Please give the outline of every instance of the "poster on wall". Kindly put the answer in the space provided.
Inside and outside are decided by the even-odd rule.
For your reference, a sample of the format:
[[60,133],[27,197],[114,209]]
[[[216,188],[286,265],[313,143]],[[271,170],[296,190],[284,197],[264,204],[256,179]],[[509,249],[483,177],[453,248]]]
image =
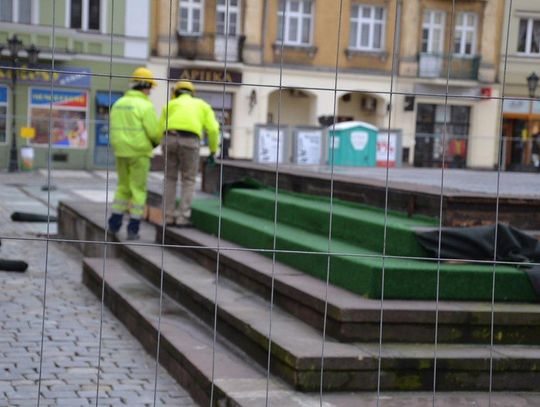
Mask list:
[[376,161],[377,167],[386,167],[388,163],[388,167],[394,167],[398,166],[398,141],[399,133],[394,131],[386,132],[388,131],[378,132],[377,138]]
[[[282,163],[283,161],[284,153],[285,135],[283,130],[278,131],[278,128],[258,127],[255,160],[260,163],[277,163],[275,162]],[[278,135],[279,137],[279,144],[278,141]]]
[[305,129],[298,129],[295,131],[296,135],[296,141],[294,162],[298,164],[309,165],[317,165],[321,163],[323,134],[322,130],[316,129],[309,130]]
[[5,86],[0,86],[0,143],[5,143],[7,139],[7,112],[8,92],[8,88]]
[[31,143],[35,145],[49,145],[49,128],[50,130],[50,142],[53,147],[72,148],[79,148],[83,149],[88,147],[87,113],[88,109],[88,95],[86,91],[82,90],[62,90],[38,89],[34,88],[30,90],[30,99],[29,115],[30,127],[36,128],[36,137]]

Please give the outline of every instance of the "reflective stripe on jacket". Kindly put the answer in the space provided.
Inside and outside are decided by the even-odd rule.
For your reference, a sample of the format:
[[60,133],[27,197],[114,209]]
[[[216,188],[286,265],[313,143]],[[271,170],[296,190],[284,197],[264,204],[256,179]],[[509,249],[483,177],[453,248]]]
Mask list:
[[129,90],[112,106],[110,116],[110,141],[116,156],[121,157],[132,157],[143,156],[152,157],[153,145],[158,145],[161,139],[161,134],[157,130],[158,120],[153,104],[143,92],[136,90]]
[[206,102],[189,94],[182,94],[169,102],[167,106],[163,109],[159,125],[160,134],[162,134],[167,130],[180,130],[195,133],[202,139],[203,134],[203,130],[207,131],[210,153],[216,153],[219,141],[219,124],[216,119],[212,107]]

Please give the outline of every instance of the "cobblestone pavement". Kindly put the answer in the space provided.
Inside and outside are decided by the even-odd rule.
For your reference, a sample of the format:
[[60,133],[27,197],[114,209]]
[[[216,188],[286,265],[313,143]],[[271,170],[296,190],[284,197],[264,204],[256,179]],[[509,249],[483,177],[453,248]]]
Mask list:
[[[37,235],[47,232],[46,224],[14,223],[9,218],[12,210],[47,212],[46,206],[31,198],[19,188],[0,184],[0,237],[4,237],[0,251],[0,258],[23,259],[30,264],[27,273],[0,272],[0,406],[38,406],[38,383],[41,378],[39,406],[81,406],[96,405],[96,395],[100,406],[154,406],[155,361],[108,310],[104,309],[102,329],[101,371],[98,395],[97,379],[101,305],[94,295],[81,284],[81,258],[76,250],[64,244],[35,239]],[[195,406],[193,400],[167,373],[159,366],[155,406]],[[44,288],[45,275],[47,277],[45,322],[43,356],[40,362]],[[50,232],[55,233],[55,225],[51,224]],[[32,238],[36,240],[23,240],[19,238]]]

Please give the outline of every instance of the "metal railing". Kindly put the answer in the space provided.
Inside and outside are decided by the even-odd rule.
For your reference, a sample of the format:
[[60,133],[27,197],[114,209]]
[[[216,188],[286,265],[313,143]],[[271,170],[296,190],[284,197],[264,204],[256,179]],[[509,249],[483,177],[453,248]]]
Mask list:
[[196,59],[209,60],[233,62],[243,62],[243,47],[245,40],[245,35],[233,36],[227,36],[210,33],[204,33],[200,35],[183,35],[177,32],[178,56],[188,59]]
[[452,54],[442,54],[420,53],[418,57],[419,61],[418,76],[424,78],[446,78],[450,63],[450,71],[449,73],[450,79],[477,80],[478,76],[479,66],[481,58],[480,56],[464,56]]

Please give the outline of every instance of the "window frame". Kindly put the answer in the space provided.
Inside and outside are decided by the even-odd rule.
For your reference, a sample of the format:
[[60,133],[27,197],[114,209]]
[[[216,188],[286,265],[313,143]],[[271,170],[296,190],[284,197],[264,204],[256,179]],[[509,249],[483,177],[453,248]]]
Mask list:
[[38,10],[39,4],[39,0],[30,0],[30,15],[29,22],[21,22],[20,19],[19,10],[20,0],[7,0],[11,2],[11,8],[12,12],[10,20],[0,20],[2,22],[12,23],[19,24],[38,24],[39,8]]
[[[237,0],[237,5],[229,5],[227,10],[227,1],[229,0],[224,0],[226,4],[220,4],[218,0],[216,2],[216,35],[223,36],[230,36],[235,37],[240,34],[241,5],[241,0]],[[230,29],[230,18],[232,14],[236,15],[236,21],[235,32],[231,34]],[[223,24],[225,32],[221,33],[218,31],[219,23]],[[224,14],[223,15],[225,21],[221,22],[219,19],[220,14]]]
[[[283,42],[283,45],[288,46],[309,47],[313,45],[314,19],[314,0],[281,0],[278,3],[278,10],[277,14],[278,18],[277,42]],[[291,40],[289,37],[289,29],[292,19],[297,19],[297,27],[296,32],[297,40]],[[308,41],[304,42],[302,38],[304,19],[308,19],[310,23],[308,37]],[[290,4],[294,1],[299,3],[299,11],[290,11]],[[306,14],[304,10],[304,3],[305,1],[309,2],[310,6],[309,14]],[[283,31],[280,28],[280,21],[283,21]],[[284,11],[281,11],[281,4],[284,4]],[[284,37],[285,38],[280,38],[283,32]]]
[[[197,4],[195,1],[197,0],[178,0],[178,21],[177,30],[180,35],[185,36],[191,36],[195,37],[202,36],[204,29],[204,23],[205,17],[204,13],[205,7],[205,0],[200,0]],[[200,13],[199,29],[198,33],[193,31],[193,10],[195,10],[198,9]],[[187,31],[182,31],[182,19],[181,12],[183,8],[188,8],[188,15],[187,19],[188,27]]]
[[[444,50],[444,44],[446,24],[446,14],[443,10],[431,9],[425,9],[422,18],[422,29],[420,37],[421,41],[421,46],[420,48],[422,53],[431,54],[442,54]],[[433,33],[439,28],[441,37],[440,40],[440,45],[438,50],[433,50]],[[423,52],[423,41],[424,43],[423,34],[425,29],[428,29],[427,50]],[[435,17],[437,13],[441,14],[442,18],[440,23],[434,23]],[[430,21],[426,22],[425,19],[425,13],[429,13],[430,17]]]
[[90,0],[81,0],[82,4],[81,27],[79,28],[71,26],[71,22],[72,0],[68,0],[66,3],[66,7],[65,26],[70,29],[84,31],[92,32],[96,33],[97,32],[106,33],[106,24],[107,20],[105,16],[107,8],[106,7],[106,0],[99,0],[99,19],[98,17],[99,29],[89,29],[90,21]]
[[[540,45],[538,52],[531,52],[532,45],[532,41],[534,22],[536,21],[540,23],[540,18],[528,17],[520,17],[518,20],[518,33],[517,37],[518,39],[517,48],[517,52],[519,55],[530,56],[540,56]],[[519,33],[519,27],[523,20],[527,21],[527,28],[525,42],[525,51],[519,51],[519,40],[520,42]]]
[[[478,17],[477,13],[471,12],[461,12],[457,15],[463,16],[463,24],[458,26],[458,19],[456,20],[456,24],[454,30],[454,45],[453,54],[457,56],[464,57],[474,57],[476,54],[477,41],[478,25]],[[471,53],[466,53],[467,37],[467,33],[472,32],[473,34],[471,46]],[[457,53],[455,50],[455,42],[457,37],[456,34],[459,30],[462,36],[460,40],[459,50]],[[466,21],[470,15],[473,17],[473,27],[466,25]]]
[[[350,22],[351,32],[349,42],[349,47],[351,50],[379,52],[385,50],[386,32],[386,23],[387,11],[384,6],[377,5],[361,4],[356,3],[351,5]],[[367,24],[369,28],[368,41],[368,46],[362,46],[362,24]],[[376,24],[381,26],[380,47],[374,47],[375,31]],[[352,28],[353,22],[356,22],[357,31],[355,36],[355,44],[350,43],[353,37]],[[362,16],[363,9],[371,9],[371,17],[367,18]],[[375,19],[375,13],[378,9],[382,9],[382,16],[381,20]],[[358,7],[358,13],[354,16],[351,9],[356,6]]]

